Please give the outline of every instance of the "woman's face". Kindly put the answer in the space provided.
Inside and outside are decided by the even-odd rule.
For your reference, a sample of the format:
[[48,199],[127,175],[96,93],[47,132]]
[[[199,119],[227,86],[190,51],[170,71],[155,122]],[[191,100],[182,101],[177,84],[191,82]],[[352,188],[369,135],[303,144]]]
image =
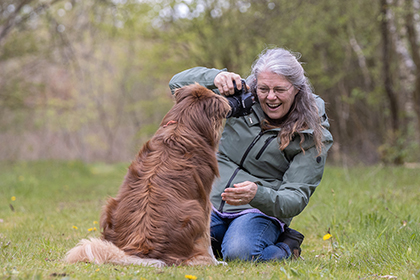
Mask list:
[[270,119],[275,120],[279,119],[285,116],[289,111],[294,101],[295,97],[299,90],[293,86],[284,76],[280,75],[270,72],[261,72],[257,78],[257,93],[259,100],[261,106],[263,110]]

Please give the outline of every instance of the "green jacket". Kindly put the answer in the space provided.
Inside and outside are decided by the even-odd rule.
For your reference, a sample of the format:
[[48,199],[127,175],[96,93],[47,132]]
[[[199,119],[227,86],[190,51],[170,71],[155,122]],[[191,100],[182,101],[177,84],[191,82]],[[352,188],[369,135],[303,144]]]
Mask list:
[[[218,159],[220,175],[214,182],[211,194],[211,201],[214,207],[220,211],[231,213],[253,208],[257,208],[265,214],[276,218],[289,225],[293,217],[299,214],[307,205],[311,196],[321,181],[328,151],[333,143],[332,134],[328,131],[329,123],[325,111],[324,101],[318,96],[314,95],[323,123],[323,140],[324,146],[319,156],[312,139],[312,130],[303,131],[305,139],[303,146],[306,153],[303,153],[299,144],[301,138],[297,133],[292,141],[282,152],[279,148],[279,140],[277,136],[281,128],[269,130],[262,132],[260,126],[260,120],[265,116],[258,102],[253,107],[253,112],[247,116],[227,119],[219,145]],[[196,82],[219,93],[213,82],[216,75],[223,70],[196,67],[177,74],[172,78],[169,84],[172,92],[177,88]],[[225,203],[220,210],[220,206],[222,202],[221,195],[226,187],[231,187],[235,184],[244,181],[256,182],[259,188],[253,200],[248,205],[234,206]]]

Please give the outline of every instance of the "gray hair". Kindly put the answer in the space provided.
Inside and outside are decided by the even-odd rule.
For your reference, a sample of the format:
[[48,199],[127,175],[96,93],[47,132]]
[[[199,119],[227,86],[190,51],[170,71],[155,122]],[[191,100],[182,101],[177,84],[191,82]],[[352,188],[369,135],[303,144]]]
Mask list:
[[305,72],[299,60],[301,56],[299,53],[292,52],[282,48],[275,48],[271,49],[267,49],[262,52],[252,66],[251,75],[247,79],[247,83],[255,94],[256,90],[257,79],[259,74],[266,71],[278,74],[284,76],[294,87],[309,93],[313,93],[313,89],[308,79],[305,75]]
[[301,136],[301,146],[305,138],[300,132],[308,128],[313,129],[313,139],[319,152],[321,152],[322,142],[321,137],[322,133],[321,128],[321,120],[318,114],[318,109],[314,97],[312,87],[299,60],[300,54],[291,52],[282,48],[274,48],[264,50],[252,66],[251,74],[247,79],[247,83],[250,87],[253,94],[257,97],[256,90],[257,80],[260,73],[268,71],[269,72],[284,76],[293,86],[299,90],[291,107],[289,112],[280,120],[263,120],[262,125],[262,129],[269,129],[273,127],[283,127],[279,134],[280,142],[280,149],[283,150],[287,147],[295,132]]

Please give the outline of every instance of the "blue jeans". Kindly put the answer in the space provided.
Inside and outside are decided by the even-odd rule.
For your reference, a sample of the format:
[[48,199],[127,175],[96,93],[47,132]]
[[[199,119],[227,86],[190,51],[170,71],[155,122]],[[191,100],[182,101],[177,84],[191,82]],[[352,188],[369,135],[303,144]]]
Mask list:
[[211,220],[211,229],[212,245],[213,251],[216,257],[222,257],[225,261],[237,259],[243,260],[266,261],[288,259],[291,255],[290,247],[284,243],[276,242],[283,231],[281,227],[275,222],[269,218],[261,214],[255,213],[248,213],[235,218],[223,218],[212,211]]

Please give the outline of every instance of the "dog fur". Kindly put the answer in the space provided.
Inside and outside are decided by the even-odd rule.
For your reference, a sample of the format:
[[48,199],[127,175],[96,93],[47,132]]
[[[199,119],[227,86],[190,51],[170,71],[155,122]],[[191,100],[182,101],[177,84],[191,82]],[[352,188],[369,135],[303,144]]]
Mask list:
[[72,263],[78,262],[111,263],[125,265],[132,264],[161,267],[167,265],[214,265],[218,263],[212,254],[210,238],[210,221],[211,205],[209,197],[214,178],[219,175],[216,152],[223,122],[230,108],[226,99],[197,84],[179,88],[175,94],[175,104],[163,119],[159,128],[155,134],[142,148],[130,166],[116,198],[109,198],[101,214],[100,223],[102,231],[102,238],[85,239],[67,253],[65,261]]

